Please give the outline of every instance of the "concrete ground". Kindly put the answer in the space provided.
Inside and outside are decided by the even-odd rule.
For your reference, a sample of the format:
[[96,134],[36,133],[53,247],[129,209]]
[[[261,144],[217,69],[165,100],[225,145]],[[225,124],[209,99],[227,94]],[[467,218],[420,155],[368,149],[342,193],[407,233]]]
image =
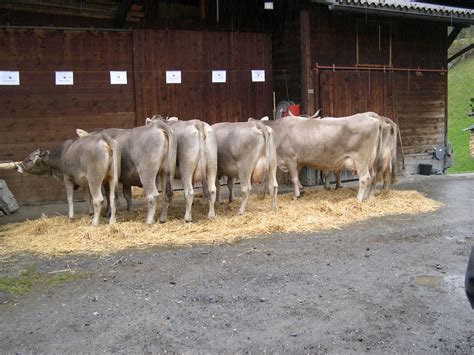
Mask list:
[[[474,314],[464,294],[464,274],[469,251],[474,242],[474,175],[405,177],[396,189],[415,189],[445,205],[433,213],[382,217],[328,232],[276,234],[233,244],[124,252],[106,257],[72,255],[59,258],[42,258],[32,255],[14,255],[0,259],[0,275],[10,275],[31,267],[46,273],[70,268],[84,276],[58,286],[37,285],[25,296],[4,295],[0,310],[0,352],[46,352],[50,353],[93,352],[259,352],[314,353],[458,353],[469,354],[474,352]],[[29,209],[29,219],[38,215],[45,207]]]

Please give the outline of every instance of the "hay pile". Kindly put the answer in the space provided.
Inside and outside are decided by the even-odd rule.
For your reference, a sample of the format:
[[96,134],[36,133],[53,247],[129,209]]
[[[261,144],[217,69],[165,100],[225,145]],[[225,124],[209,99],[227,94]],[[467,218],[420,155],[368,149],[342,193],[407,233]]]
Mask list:
[[118,213],[118,223],[111,226],[107,225],[107,220],[103,218],[100,226],[95,228],[90,225],[90,216],[79,217],[69,222],[66,216],[43,217],[35,220],[0,226],[0,255],[22,252],[30,252],[48,255],[58,255],[70,253],[87,253],[108,254],[128,248],[144,248],[152,246],[188,246],[203,243],[228,243],[253,236],[277,232],[306,232],[338,228],[344,225],[384,215],[413,214],[436,210],[441,204],[427,198],[415,191],[401,191],[377,192],[376,197],[362,203],[355,201],[357,190],[352,188],[345,188],[337,191],[325,191],[321,189],[309,189],[300,200],[293,201],[290,193],[278,196],[279,208],[278,212],[271,212],[271,199],[267,196],[263,201],[256,195],[251,196],[245,216],[236,216],[240,202],[239,198],[231,204],[226,203],[216,204],[217,219],[211,221],[207,221],[207,204],[196,198],[193,208],[194,224],[184,224],[184,200],[179,197],[170,205],[169,220],[166,224],[156,224],[149,226],[144,224],[146,211],[145,206],[129,213],[125,212]]

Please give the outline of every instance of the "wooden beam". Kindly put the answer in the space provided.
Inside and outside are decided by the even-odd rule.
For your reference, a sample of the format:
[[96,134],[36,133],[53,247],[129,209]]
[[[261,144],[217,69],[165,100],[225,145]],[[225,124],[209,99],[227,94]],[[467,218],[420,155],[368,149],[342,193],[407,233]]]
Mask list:
[[117,28],[122,28],[125,23],[125,21],[127,17],[127,15],[130,10],[133,0],[121,0],[117,14],[116,25]]
[[314,102],[314,92],[312,76],[311,53],[311,40],[310,17],[308,8],[302,8],[300,11],[300,41],[301,45],[300,49],[301,55],[301,97],[302,103],[301,113],[312,115],[315,111]]
[[449,48],[457,37],[460,32],[461,31],[463,27],[461,26],[455,26],[448,36],[447,43],[447,48]]
[[470,44],[470,45],[461,50],[455,54],[448,58],[448,63],[462,55],[470,50],[474,48],[474,44]]

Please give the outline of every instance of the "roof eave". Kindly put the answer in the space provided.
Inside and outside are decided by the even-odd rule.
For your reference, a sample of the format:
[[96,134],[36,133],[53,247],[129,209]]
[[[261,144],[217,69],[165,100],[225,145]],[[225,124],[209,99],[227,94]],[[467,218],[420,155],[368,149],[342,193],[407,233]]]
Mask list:
[[357,6],[345,4],[340,4],[325,0],[312,0],[313,3],[320,3],[328,5],[328,8],[333,11],[343,11],[359,13],[383,15],[404,18],[413,18],[426,20],[447,22],[451,25],[466,25],[464,26],[474,25],[474,18],[467,18],[455,16],[440,15],[431,13],[431,14],[422,13],[422,12],[404,9],[403,11],[386,8],[367,6]]

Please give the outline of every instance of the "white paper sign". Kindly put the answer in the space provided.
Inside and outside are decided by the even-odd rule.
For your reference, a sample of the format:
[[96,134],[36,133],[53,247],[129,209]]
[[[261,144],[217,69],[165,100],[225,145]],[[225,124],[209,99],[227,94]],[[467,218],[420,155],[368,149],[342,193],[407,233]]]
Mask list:
[[225,83],[226,81],[226,71],[224,70],[213,70],[212,73],[212,82],[215,83]]
[[169,84],[180,84],[181,82],[181,71],[166,71],[166,83]]
[[263,70],[252,70],[252,81],[255,82],[265,82],[265,71]]
[[19,71],[0,71],[0,85],[20,85],[20,80]]
[[113,84],[127,84],[127,72],[125,71],[110,71],[110,83]]
[[58,85],[73,85],[73,72],[71,71],[56,71],[55,74],[55,84]]

